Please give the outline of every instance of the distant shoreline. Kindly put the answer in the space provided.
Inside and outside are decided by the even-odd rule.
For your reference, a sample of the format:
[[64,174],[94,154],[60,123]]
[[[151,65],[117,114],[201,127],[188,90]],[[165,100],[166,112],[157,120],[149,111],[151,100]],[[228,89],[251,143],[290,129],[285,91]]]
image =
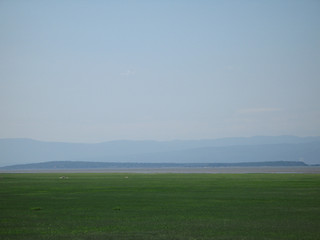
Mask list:
[[320,174],[320,166],[299,166],[295,167],[198,167],[200,168],[181,167],[173,168],[175,167],[165,168],[166,167],[160,168],[106,168],[84,169],[23,169],[5,170],[1,169],[0,173],[143,173],[147,174],[160,173],[179,173],[183,174],[192,173],[206,173],[211,174],[228,173],[232,174],[257,173],[271,173],[286,174],[290,173],[311,174]]

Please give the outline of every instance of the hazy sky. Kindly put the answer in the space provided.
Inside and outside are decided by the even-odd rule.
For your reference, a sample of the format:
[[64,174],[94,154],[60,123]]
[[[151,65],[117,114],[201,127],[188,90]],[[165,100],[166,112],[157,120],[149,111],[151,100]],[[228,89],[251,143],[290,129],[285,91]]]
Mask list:
[[0,0],[0,138],[25,137],[41,140],[83,142],[95,142],[122,139],[152,139],[156,140],[193,139],[264,135],[281,135],[286,134],[302,136],[320,135],[320,0],[276,0],[256,1],[252,0],[216,1],[212,0],[122,1],[118,0],[102,1],[61,0],[49,1]]

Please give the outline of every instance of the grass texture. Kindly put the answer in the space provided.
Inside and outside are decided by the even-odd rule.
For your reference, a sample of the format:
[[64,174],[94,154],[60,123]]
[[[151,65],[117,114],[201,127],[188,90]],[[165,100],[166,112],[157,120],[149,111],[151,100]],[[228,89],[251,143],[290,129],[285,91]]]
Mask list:
[[320,175],[304,174],[171,174],[79,173],[66,174],[66,178],[60,178],[61,174],[0,174],[0,239],[65,240],[75,239],[80,240],[100,239],[123,240],[196,240],[216,240],[239,239],[243,240],[286,239],[295,240],[320,239]]

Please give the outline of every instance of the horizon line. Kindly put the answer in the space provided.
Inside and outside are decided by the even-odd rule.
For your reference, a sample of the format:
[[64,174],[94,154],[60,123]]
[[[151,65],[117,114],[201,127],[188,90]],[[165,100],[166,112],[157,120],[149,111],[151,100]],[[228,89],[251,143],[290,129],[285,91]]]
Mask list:
[[181,139],[164,140],[146,139],[119,139],[100,141],[91,142],[79,141],[68,141],[46,140],[42,140],[33,138],[23,137],[10,137],[0,138],[0,140],[28,140],[37,142],[54,143],[60,143],[81,144],[97,144],[111,142],[165,142],[186,141],[208,141],[212,140],[231,139],[246,139],[260,137],[290,137],[303,138],[307,138],[320,137],[319,135],[312,135],[304,136],[294,135],[285,134],[281,135],[259,135],[245,136],[225,137],[211,138]]

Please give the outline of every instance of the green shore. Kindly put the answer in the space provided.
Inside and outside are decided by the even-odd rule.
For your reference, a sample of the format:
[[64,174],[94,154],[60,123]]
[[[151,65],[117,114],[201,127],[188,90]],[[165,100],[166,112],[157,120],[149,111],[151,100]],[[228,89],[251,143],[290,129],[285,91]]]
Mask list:
[[42,239],[115,239],[187,240],[236,239],[286,239],[290,240],[319,239],[320,233],[320,174],[147,174],[125,173],[55,173],[9,174],[2,173],[0,177],[0,239]]

